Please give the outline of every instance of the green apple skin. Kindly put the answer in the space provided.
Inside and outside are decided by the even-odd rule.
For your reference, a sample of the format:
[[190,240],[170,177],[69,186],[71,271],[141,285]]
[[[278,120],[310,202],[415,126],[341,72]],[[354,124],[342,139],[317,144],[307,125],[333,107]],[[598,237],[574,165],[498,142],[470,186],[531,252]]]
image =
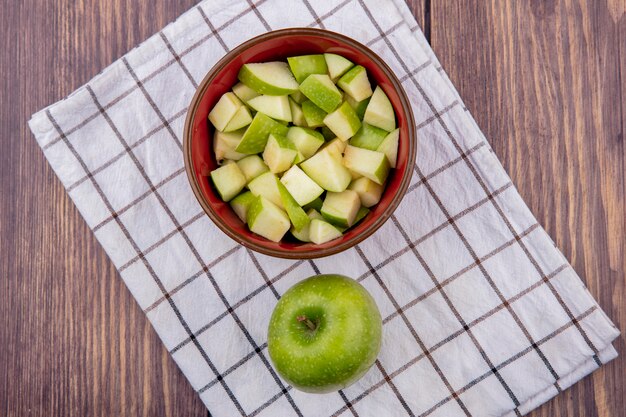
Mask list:
[[381,348],[382,322],[380,313],[373,299],[364,287],[354,280],[341,275],[317,275],[306,279],[293,286],[282,296],[275,308],[270,321],[268,332],[268,348],[270,357],[277,371],[283,379],[299,390],[310,393],[325,393],[343,389],[360,379],[374,363]]

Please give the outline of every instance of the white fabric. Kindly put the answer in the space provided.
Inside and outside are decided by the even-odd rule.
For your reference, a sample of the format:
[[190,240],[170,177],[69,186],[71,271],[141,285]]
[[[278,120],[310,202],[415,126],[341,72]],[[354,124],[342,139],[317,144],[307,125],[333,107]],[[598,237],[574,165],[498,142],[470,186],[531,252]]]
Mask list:
[[[71,96],[35,114],[29,124],[50,163],[165,344],[214,417],[255,414],[261,416],[518,415],[528,412],[617,355],[611,343],[619,333],[526,207],[439,64],[403,0],[315,0],[259,0],[253,6],[246,0],[204,1],[112,65]],[[401,80],[412,103],[419,136],[416,169],[410,189],[394,216],[379,231],[354,249],[312,262],[275,259],[245,250],[220,232],[203,213],[191,191],[184,171],[181,140],[186,109],[197,85],[215,62],[236,45],[269,29],[312,25],[347,34],[367,45],[386,60]],[[384,318],[383,348],[375,366],[356,384],[340,392],[320,396],[301,393],[283,384],[271,368],[266,349],[266,330],[271,311],[280,295],[296,282],[318,272],[346,274],[358,280],[373,294]]]

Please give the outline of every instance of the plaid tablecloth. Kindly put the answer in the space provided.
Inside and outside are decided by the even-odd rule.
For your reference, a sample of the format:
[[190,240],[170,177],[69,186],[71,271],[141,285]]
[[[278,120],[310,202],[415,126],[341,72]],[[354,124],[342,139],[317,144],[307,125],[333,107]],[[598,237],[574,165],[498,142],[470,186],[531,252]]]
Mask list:
[[[171,354],[214,416],[395,416],[518,415],[527,412],[616,356],[611,342],[619,333],[594,301],[584,285],[527,208],[445,74],[403,0],[377,0],[224,0],[204,1],[118,61],[67,98],[35,114],[29,124],[46,157]],[[386,60],[399,77],[412,102],[420,141],[412,184],[397,212],[374,236],[342,254],[313,261],[291,261],[271,258],[246,250],[222,234],[203,213],[192,194],[184,172],[181,140],[186,109],[198,84],[213,64],[229,50],[251,37],[270,30],[296,26],[320,27],[346,34],[366,44]],[[374,296],[384,318],[383,348],[375,365],[360,382],[340,392],[320,396],[301,393],[282,382],[267,359],[266,330],[271,311],[280,295],[295,282],[316,273],[344,273],[359,280]]]

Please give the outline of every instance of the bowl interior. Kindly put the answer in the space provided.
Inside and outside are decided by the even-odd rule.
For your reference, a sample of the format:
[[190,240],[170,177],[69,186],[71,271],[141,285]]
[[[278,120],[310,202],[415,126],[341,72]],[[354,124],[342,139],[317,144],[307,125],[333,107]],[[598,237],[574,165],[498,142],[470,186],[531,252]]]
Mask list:
[[[239,242],[260,252],[281,257],[296,258],[325,256],[346,249],[362,239],[383,223],[395,207],[389,207],[399,191],[404,192],[410,178],[402,180],[404,173],[413,162],[413,147],[410,143],[409,133],[412,117],[410,110],[403,107],[403,100],[379,58],[356,42],[339,35],[315,30],[305,31],[294,29],[275,36],[271,33],[248,42],[234,50],[218,63],[203,82],[192,104],[187,129],[187,152],[191,165],[190,179],[202,206],[224,232]],[[394,108],[401,131],[397,165],[396,169],[392,169],[381,200],[364,220],[344,234],[342,238],[319,245],[285,239],[278,243],[271,242],[249,231],[247,227],[237,216],[228,204],[221,200],[210,183],[208,174],[218,166],[213,154],[211,141],[213,128],[208,121],[208,113],[224,93],[230,90],[237,81],[237,73],[244,63],[284,60],[289,56],[321,53],[325,52],[339,54],[366,68],[371,81],[382,88],[389,98]]]

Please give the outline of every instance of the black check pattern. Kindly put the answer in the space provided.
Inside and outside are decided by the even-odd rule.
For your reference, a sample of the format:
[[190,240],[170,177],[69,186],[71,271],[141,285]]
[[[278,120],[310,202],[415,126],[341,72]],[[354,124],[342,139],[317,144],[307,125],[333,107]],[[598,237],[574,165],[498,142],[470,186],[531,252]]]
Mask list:
[[[203,2],[101,74],[72,97],[35,115],[30,124],[45,154],[173,356],[214,416],[368,416],[381,415],[380,403],[387,415],[523,415],[615,356],[610,342],[618,334],[525,206],[451,84],[402,0],[387,0],[384,14],[375,0],[312,1],[306,0],[224,0]],[[292,25],[291,20],[299,25],[341,31],[357,39],[382,55],[399,77],[413,104],[419,144],[413,179],[404,200],[390,221],[370,239],[339,255],[314,261],[282,261],[258,254],[232,243],[209,222],[189,191],[183,172],[181,135],[186,106],[204,73],[221,55],[255,34]],[[271,308],[289,286],[311,274],[346,272],[368,288],[381,308],[385,335],[383,350],[371,371],[357,384],[318,400],[295,390],[282,382],[269,363],[265,331]],[[577,343],[581,355],[564,359],[562,351]],[[138,127],[128,128],[130,103],[144,103],[131,111]],[[432,323],[422,317],[433,313]],[[173,151],[163,157],[164,146]]]

